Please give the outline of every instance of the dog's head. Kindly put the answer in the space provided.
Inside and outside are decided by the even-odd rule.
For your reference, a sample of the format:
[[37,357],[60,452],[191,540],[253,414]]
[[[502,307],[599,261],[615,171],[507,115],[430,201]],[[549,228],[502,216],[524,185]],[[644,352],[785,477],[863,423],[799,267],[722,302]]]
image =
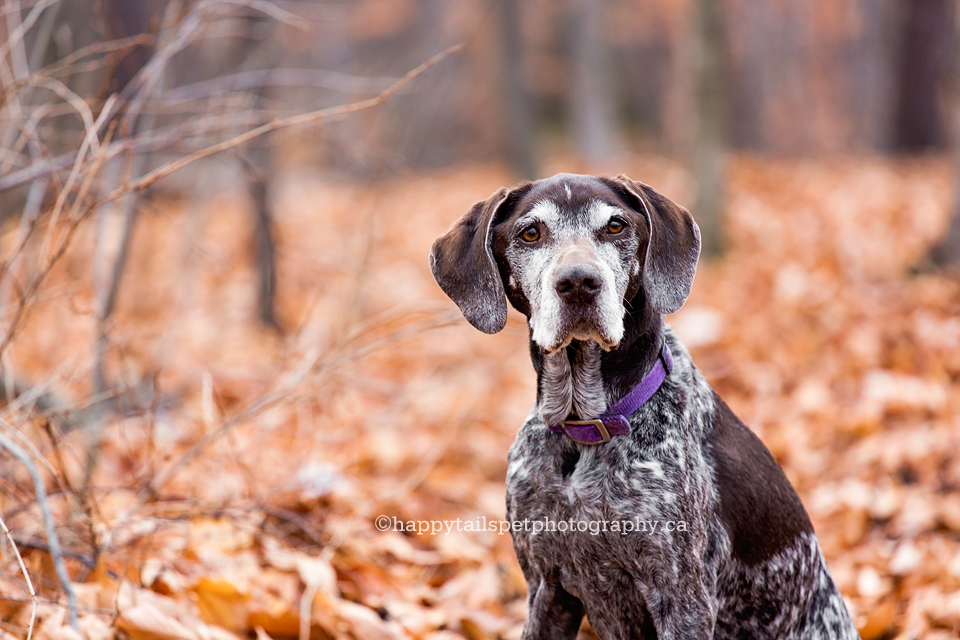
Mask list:
[[496,333],[504,327],[507,315],[506,298],[529,319],[533,342],[550,354],[575,340],[594,340],[607,351],[616,347],[623,338],[626,303],[643,294],[645,303],[661,314],[676,312],[685,302],[693,282],[700,246],[700,231],[689,213],[648,186],[621,175],[613,179],[560,173],[551,178],[521,185],[511,190],[501,189],[486,200],[477,203],[434,243],[430,256],[431,271],[441,288],[457,304],[470,324],[487,333]]

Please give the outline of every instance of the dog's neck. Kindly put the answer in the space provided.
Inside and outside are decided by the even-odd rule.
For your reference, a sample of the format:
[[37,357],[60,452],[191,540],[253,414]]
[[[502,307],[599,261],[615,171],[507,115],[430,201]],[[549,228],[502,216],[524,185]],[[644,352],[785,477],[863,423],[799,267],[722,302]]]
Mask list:
[[546,424],[560,424],[572,414],[581,419],[594,419],[639,383],[658,357],[663,340],[663,317],[646,305],[641,305],[641,313],[635,313],[628,303],[626,316],[633,321],[628,323],[623,340],[616,350],[604,352],[595,341],[575,341],[562,350],[548,354],[531,341],[531,357],[538,376],[538,404],[541,417]]
[[541,417],[548,424],[560,424],[572,413],[585,419],[591,419],[602,414],[606,410],[608,403],[601,372],[601,349],[595,341],[576,342],[565,348],[551,354],[544,354],[538,384],[540,399],[539,405]]

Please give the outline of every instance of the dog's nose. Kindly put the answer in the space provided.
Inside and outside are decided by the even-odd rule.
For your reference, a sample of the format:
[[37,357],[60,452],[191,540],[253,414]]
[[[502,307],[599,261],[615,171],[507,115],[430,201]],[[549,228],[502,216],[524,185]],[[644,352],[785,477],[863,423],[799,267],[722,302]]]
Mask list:
[[602,288],[602,278],[599,269],[594,265],[587,263],[577,263],[563,266],[557,274],[555,285],[556,290],[561,299],[569,303],[587,303],[592,302]]

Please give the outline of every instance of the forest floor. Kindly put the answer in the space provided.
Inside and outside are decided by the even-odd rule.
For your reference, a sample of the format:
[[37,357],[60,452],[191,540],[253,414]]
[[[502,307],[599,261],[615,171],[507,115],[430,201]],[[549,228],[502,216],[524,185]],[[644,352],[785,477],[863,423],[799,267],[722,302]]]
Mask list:
[[[122,417],[103,416],[90,396],[95,325],[90,270],[94,226],[83,227],[5,359],[24,388],[43,388],[54,410],[23,421],[18,406],[0,407],[0,431],[18,436],[39,455],[79,602],[81,630],[91,640],[125,636],[134,640],[258,638],[447,639],[518,638],[525,615],[525,585],[507,534],[469,529],[503,517],[507,451],[535,396],[524,319],[512,309],[506,330],[492,337],[473,330],[434,283],[425,260],[432,241],[472,204],[513,180],[498,167],[469,167],[367,183],[324,182],[315,175],[291,174],[273,185],[279,250],[278,307],[283,336],[258,327],[248,202],[228,195],[203,204],[157,197],[147,203],[138,224],[112,325],[107,378],[122,389]],[[701,264],[689,302],[669,320],[709,381],[770,449],[799,493],[813,521],[830,566],[865,640],[881,638],[956,638],[960,628],[960,281],[941,275],[914,275],[912,268],[944,230],[953,200],[954,172],[946,159],[893,160],[860,158],[808,161],[738,158],[731,167],[727,223],[728,254],[719,261]],[[75,639],[44,541],[43,523],[27,476],[14,460],[1,457],[0,510],[41,593],[36,639]],[[0,547],[0,639],[26,637],[32,605],[7,540]],[[683,203],[690,192],[684,172],[670,161],[630,161],[621,170]],[[404,521],[461,520],[461,530],[441,534],[377,531],[377,516]],[[81,499],[89,429],[76,427],[100,420],[106,424],[84,511]],[[6,230],[0,244],[8,252],[11,233]]]

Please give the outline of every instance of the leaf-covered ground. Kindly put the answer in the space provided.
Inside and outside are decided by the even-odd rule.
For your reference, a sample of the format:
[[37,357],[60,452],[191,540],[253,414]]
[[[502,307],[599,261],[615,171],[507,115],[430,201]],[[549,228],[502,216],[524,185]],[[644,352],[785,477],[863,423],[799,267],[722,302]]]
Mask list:
[[[534,399],[524,319],[513,311],[505,331],[490,337],[472,330],[434,284],[425,262],[431,241],[474,202],[512,180],[496,167],[473,167],[369,183],[325,182],[315,174],[288,174],[274,185],[279,251],[279,312],[286,334],[282,337],[257,327],[248,203],[232,196],[205,203],[153,199],[140,219],[110,336],[109,378],[121,387],[123,418],[108,417],[85,511],[81,499],[87,442],[100,413],[90,393],[94,327],[91,279],[92,224],[83,229],[7,356],[22,388],[42,388],[53,407],[50,422],[15,405],[0,412],[46,461],[45,477],[80,602],[80,627],[90,640],[127,636],[135,640],[231,638],[518,638],[525,613],[525,587],[507,535],[468,529],[502,517],[507,449]],[[858,158],[813,162],[742,158],[731,166],[727,258],[701,266],[690,301],[670,320],[708,379],[773,452],[804,500],[836,579],[865,638],[956,638],[960,628],[960,290],[957,280],[909,271],[944,228],[953,197],[952,167],[943,160],[896,161]],[[42,594],[36,638],[73,638],[49,557],[42,549],[43,527],[24,471],[3,457],[0,506]],[[0,576],[0,638],[25,636],[32,607],[6,540]],[[649,183],[680,202],[688,201],[689,181],[678,166],[663,160],[638,160],[616,169]],[[375,518],[461,521],[461,530],[437,535],[377,531]]]

